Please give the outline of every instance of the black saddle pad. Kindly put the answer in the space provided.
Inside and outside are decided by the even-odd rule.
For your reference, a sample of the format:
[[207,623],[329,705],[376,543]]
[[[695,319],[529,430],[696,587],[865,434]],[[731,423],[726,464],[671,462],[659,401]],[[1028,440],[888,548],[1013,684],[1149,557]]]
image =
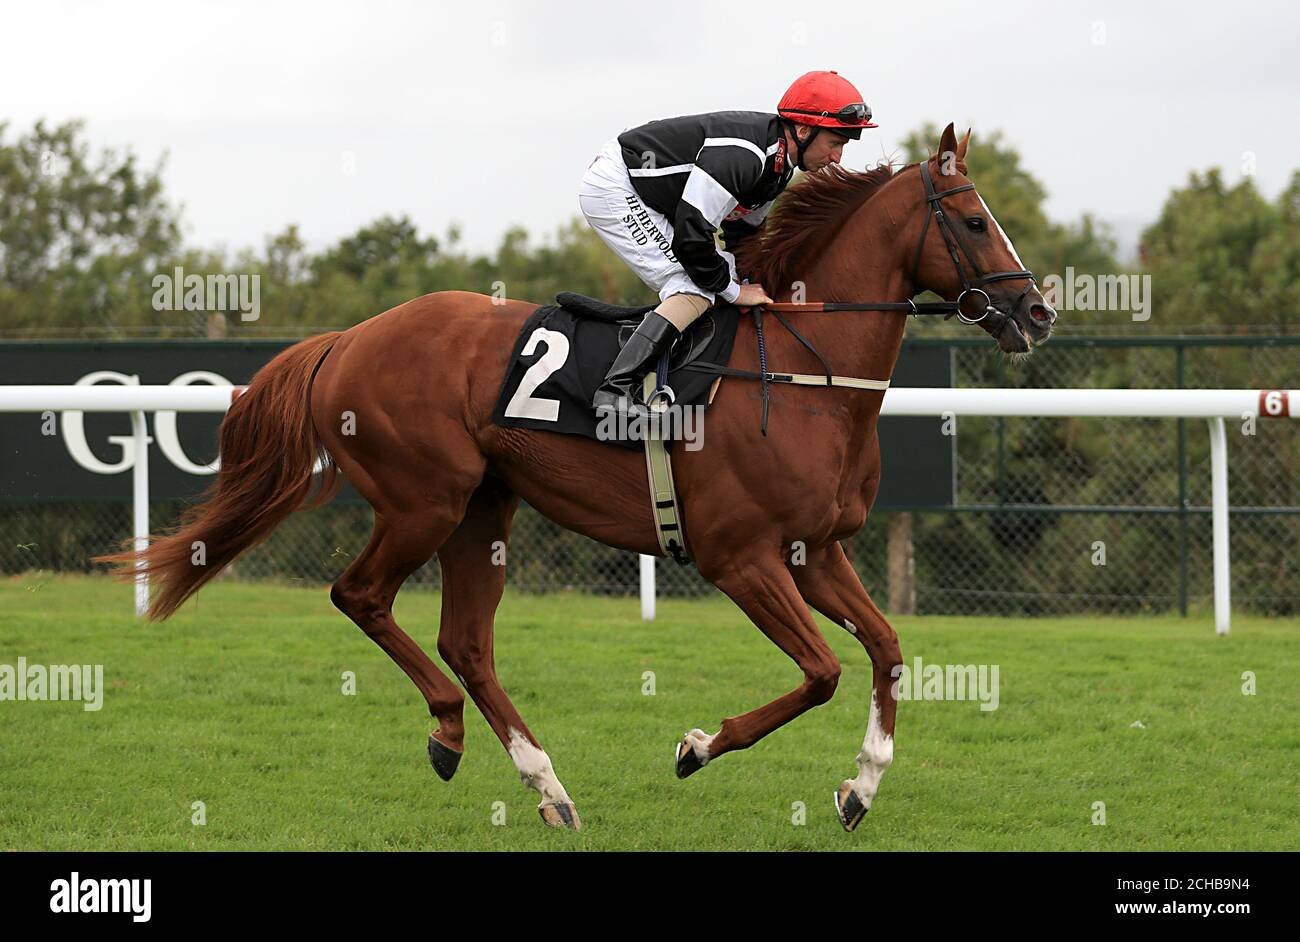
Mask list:
[[[645,446],[641,438],[611,438],[608,421],[602,430],[590,403],[623,343],[640,322],[642,309],[627,309],[627,319],[614,320],[596,319],[558,305],[543,305],[527,319],[514,346],[493,415],[493,423],[505,427],[545,430],[584,436],[638,450]],[[734,341],[739,312],[732,306],[721,306],[704,313],[673,346],[667,378],[678,407],[707,406],[708,393],[715,375],[680,368],[687,363],[702,362],[726,364]],[[664,422],[664,437],[670,440],[682,437],[681,423]]]

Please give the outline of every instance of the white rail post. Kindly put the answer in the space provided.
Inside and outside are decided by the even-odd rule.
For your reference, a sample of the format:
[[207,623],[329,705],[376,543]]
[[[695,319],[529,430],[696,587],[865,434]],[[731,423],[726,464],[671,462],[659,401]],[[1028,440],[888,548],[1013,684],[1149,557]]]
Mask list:
[[1225,421],[1221,416],[1207,419],[1210,434],[1212,481],[1212,518],[1214,602],[1216,635],[1227,635],[1230,628],[1229,524],[1228,475]]
[[655,569],[655,557],[641,553],[639,558],[640,564],[640,584],[641,616],[643,620],[654,620],[656,604]]
[[[141,411],[131,411],[134,460],[133,469],[133,519],[134,547],[137,552],[143,551],[148,546],[149,520],[148,512],[149,494],[148,465],[148,448],[149,440],[145,413]],[[138,617],[146,614],[149,602],[148,576],[142,561],[136,563],[137,573],[135,581],[135,612]]]

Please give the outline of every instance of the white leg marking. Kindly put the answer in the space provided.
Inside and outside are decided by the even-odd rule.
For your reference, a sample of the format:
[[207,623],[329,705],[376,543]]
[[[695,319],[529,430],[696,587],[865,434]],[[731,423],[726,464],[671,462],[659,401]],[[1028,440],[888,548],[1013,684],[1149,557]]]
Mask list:
[[697,728],[688,732],[684,737],[703,766],[710,760],[709,750],[715,736],[706,734],[701,730]]
[[570,802],[569,797],[554,772],[551,761],[545,752],[532,744],[522,733],[512,727],[509,731],[510,742],[508,752],[519,772],[522,783],[537,791],[543,798],[542,804],[554,801]]
[[893,736],[886,736],[882,728],[875,690],[872,690],[868,727],[865,735],[861,752],[857,755],[857,763],[860,771],[856,779],[852,780],[852,788],[866,808],[870,808],[882,776],[891,763],[893,756]]
[[844,627],[850,634],[857,635],[857,628],[848,618],[844,618]]

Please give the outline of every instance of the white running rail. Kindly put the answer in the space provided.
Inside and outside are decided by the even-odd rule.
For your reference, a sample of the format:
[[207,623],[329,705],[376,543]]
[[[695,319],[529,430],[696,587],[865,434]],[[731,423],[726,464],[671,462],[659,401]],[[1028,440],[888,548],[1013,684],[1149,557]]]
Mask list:
[[[882,416],[1133,417],[1160,418],[1204,418],[1208,421],[1211,447],[1214,593],[1216,633],[1225,635],[1230,629],[1229,523],[1226,419],[1271,418],[1300,418],[1300,390],[1202,390],[994,389],[893,387],[885,394]],[[133,525],[136,548],[146,546],[148,533],[147,411],[224,412],[245,387],[218,385],[157,386],[113,385],[0,385],[0,412],[82,411],[130,413],[133,431]],[[654,557],[640,557],[642,618],[655,617]],[[144,614],[148,604],[147,576],[142,572],[135,581],[136,614]]]

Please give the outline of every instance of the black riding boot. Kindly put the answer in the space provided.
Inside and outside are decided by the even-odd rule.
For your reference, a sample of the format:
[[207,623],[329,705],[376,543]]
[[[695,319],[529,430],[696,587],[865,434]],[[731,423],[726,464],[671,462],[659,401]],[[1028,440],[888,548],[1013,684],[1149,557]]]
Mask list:
[[598,416],[613,411],[630,416],[645,408],[637,400],[635,390],[659,356],[681,334],[675,326],[656,311],[649,311],[620,351],[593,399],[593,405]]

